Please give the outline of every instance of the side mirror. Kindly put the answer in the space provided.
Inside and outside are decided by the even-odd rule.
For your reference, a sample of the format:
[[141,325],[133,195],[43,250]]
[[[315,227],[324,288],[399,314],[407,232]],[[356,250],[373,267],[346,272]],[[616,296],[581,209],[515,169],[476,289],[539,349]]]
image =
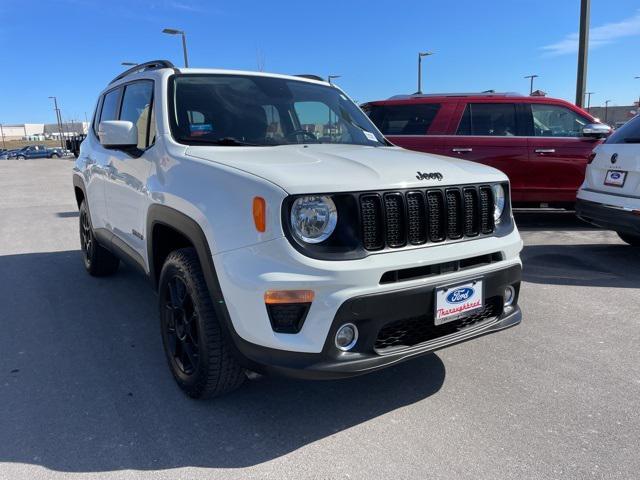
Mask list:
[[586,124],[582,129],[583,136],[588,137],[599,139],[604,138],[610,134],[612,130],[610,126],[605,124],[600,123]]
[[138,142],[138,135],[137,128],[131,121],[104,121],[99,123],[98,134],[101,144],[106,148],[117,148],[124,149],[136,147]]

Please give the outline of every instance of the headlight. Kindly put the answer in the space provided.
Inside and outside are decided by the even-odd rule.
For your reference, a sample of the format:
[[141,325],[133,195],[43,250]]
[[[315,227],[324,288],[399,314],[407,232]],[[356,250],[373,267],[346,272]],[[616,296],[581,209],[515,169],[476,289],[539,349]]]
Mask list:
[[494,200],[494,223],[497,224],[499,223],[501,218],[504,211],[506,201],[505,200],[505,192],[503,186],[499,184],[493,184],[492,188]]
[[296,199],[293,203],[290,216],[291,226],[294,233],[298,238],[307,243],[319,243],[327,239],[333,232],[336,226],[337,220],[337,212],[336,207],[332,199],[327,196],[303,196]]

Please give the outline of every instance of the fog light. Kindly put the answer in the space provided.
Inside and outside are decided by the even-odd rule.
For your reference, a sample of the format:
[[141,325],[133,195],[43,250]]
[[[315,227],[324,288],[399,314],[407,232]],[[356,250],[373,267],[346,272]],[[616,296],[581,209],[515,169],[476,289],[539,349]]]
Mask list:
[[351,349],[356,344],[358,337],[358,328],[353,324],[349,323],[341,326],[338,330],[335,337],[335,343],[337,348],[343,351],[347,351]]
[[515,289],[511,286],[507,286],[504,291],[503,301],[503,305],[506,307],[511,306],[515,298]]

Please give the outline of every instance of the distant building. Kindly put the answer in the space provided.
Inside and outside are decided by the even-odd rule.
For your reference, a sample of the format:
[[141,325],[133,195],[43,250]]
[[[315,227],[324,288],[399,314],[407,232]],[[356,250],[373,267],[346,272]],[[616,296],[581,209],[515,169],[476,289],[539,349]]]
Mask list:
[[[0,135],[6,140],[26,140],[39,141],[47,139],[59,139],[61,135],[60,130],[57,124],[26,124],[2,124],[0,130]],[[68,122],[62,124],[62,135],[65,137],[72,137],[87,133],[89,123],[85,122]]]
[[606,110],[606,116],[605,113],[605,106],[599,107],[592,106],[588,111],[592,115],[598,118],[601,122],[606,123],[614,127],[619,126],[635,116],[638,108],[635,104],[630,106],[609,106]]

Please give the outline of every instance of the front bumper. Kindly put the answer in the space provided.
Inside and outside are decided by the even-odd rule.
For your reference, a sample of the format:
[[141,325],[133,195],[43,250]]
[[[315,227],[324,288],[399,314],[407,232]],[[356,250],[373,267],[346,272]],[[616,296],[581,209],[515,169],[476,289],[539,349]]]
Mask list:
[[[257,372],[309,379],[334,379],[364,374],[382,368],[458,343],[516,325],[521,321],[521,312],[517,304],[521,275],[521,265],[512,266],[482,275],[484,284],[485,312],[474,316],[472,320],[452,322],[438,327],[433,326],[435,285],[427,285],[353,297],[342,304],[334,317],[322,351],[318,353],[293,352],[275,349],[254,344],[234,335],[234,342],[246,367]],[[337,329],[345,323],[353,323],[358,327],[359,333],[358,341],[350,352],[342,352],[334,346],[334,339]],[[503,307],[503,291],[508,284],[515,288],[516,294],[513,304],[509,307]],[[418,340],[416,344],[392,345],[397,338]],[[477,278],[478,274],[460,279],[460,283]],[[491,304],[492,310],[486,309]]]
[[637,212],[620,207],[598,203],[581,199],[578,199],[576,203],[576,215],[583,220],[596,226],[632,235],[640,235],[640,216]]

